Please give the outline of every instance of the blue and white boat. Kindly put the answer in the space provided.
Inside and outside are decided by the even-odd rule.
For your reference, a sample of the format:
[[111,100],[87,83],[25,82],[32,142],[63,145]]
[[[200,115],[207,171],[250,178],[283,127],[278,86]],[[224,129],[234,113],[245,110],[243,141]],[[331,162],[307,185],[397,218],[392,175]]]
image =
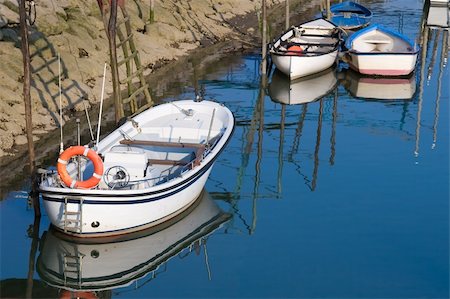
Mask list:
[[[354,2],[350,1],[346,1],[341,3],[330,6],[331,16],[330,20],[339,27],[346,30],[354,30],[368,25],[372,18],[372,13],[369,9],[364,6]],[[327,13],[325,10],[322,14],[326,17]]]
[[197,101],[185,100],[158,105],[143,112],[131,119],[100,141],[94,149],[81,146],[69,147],[59,157],[57,170],[44,173],[39,188],[42,195],[44,207],[53,226],[70,235],[81,237],[99,237],[122,234],[145,229],[157,225],[174,217],[192,205],[202,190],[216,160],[231,137],[234,127],[234,117],[230,110],[223,105],[212,101]]
[[419,49],[404,35],[380,25],[374,24],[355,33],[346,41],[346,45],[348,58],[348,62],[351,68],[363,74],[369,75],[388,76],[404,76],[408,75],[414,71]]

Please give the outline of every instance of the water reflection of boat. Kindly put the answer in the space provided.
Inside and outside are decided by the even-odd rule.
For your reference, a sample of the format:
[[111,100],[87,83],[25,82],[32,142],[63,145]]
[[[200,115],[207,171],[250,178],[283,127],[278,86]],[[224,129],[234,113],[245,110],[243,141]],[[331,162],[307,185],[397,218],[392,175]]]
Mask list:
[[429,1],[431,2],[428,8],[427,21],[426,19],[427,26],[432,26],[445,28],[449,28],[450,26],[450,8],[449,6],[450,4],[448,0],[447,1],[443,0],[445,1]]
[[330,93],[337,86],[337,80],[335,68],[330,68],[322,72],[306,77],[298,79],[292,81],[279,71],[275,71],[272,77],[271,83],[269,85],[269,94],[272,100],[286,105],[302,104],[315,101]]
[[362,75],[352,70],[345,70],[343,84],[345,87],[354,97],[370,99],[399,100],[412,99],[416,91],[416,82],[415,73],[408,77],[400,77],[396,78],[392,77],[374,77]]
[[204,239],[231,218],[230,214],[223,212],[211,198],[209,194],[204,190],[196,206],[183,218],[170,226],[158,231],[147,231],[149,235],[129,240],[116,241],[105,243],[80,243],[76,242],[53,229],[45,233],[43,244],[37,263],[37,270],[42,280],[54,287],[72,291],[95,291],[106,290],[126,286],[156,270],[164,262],[188,248],[192,249],[196,245],[201,245]]

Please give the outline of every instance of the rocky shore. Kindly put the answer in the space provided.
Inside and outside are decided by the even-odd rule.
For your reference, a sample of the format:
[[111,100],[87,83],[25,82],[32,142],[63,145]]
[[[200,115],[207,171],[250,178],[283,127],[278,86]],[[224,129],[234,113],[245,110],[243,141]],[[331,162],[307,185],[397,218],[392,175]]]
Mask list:
[[[33,132],[36,144],[41,146],[41,154],[47,150],[48,139],[57,139],[59,124],[59,95],[58,80],[60,73],[62,80],[63,126],[75,126],[69,122],[76,111],[83,111],[86,103],[88,108],[96,106],[100,99],[103,65],[109,61],[109,47],[97,1],[87,0],[35,0],[35,24],[30,29],[30,44],[32,75],[32,85],[31,92],[33,115]],[[184,1],[154,0],[154,22],[148,22],[150,0],[126,1],[126,7],[130,15],[134,38],[142,63],[145,67],[145,76],[157,76],[173,64],[184,63],[183,59],[200,51],[218,44],[227,44],[218,51],[230,52],[248,48],[259,48],[258,19],[260,15],[260,0],[190,0]],[[0,165],[2,178],[14,168],[26,164],[26,145],[24,108],[22,92],[22,79],[23,69],[20,45],[18,6],[17,0],[0,0],[0,58],[2,62],[0,69]],[[308,10],[317,11],[319,1],[291,1],[291,19],[307,17],[299,13]],[[284,13],[284,0],[267,0],[267,4],[272,8]],[[284,17],[272,17],[271,26],[284,24]],[[112,92],[111,81],[107,79],[105,94],[106,99]],[[160,86],[150,83],[156,93]],[[58,54],[61,58],[60,68],[58,61]]]

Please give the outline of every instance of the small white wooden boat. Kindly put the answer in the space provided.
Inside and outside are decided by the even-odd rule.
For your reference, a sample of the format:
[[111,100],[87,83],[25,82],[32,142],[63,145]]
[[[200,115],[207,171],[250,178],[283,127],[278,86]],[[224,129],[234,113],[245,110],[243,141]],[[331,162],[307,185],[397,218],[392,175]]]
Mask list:
[[[37,271],[41,279],[51,286],[76,293],[98,291],[114,289],[127,286],[140,281],[147,281],[146,277],[166,263],[173,257],[181,253],[188,255],[195,246],[201,246],[218,229],[231,219],[231,215],[222,211],[212,199],[205,189],[200,197],[184,217],[171,225],[161,230],[150,229],[150,233],[144,231],[137,234],[147,233],[142,236],[123,240],[114,240],[104,243],[79,242],[52,229],[45,232],[42,237],[42,244],[37,262]],[[135,234],[130,234],[126,236],[135,236]]]
[[291,80],[277,70],[273,75],[268,88],[270,98],[271,96],[272,101],[287,105],[306,104],[318,100],[334,90],[338,83],[335,68],[331,68],[316,74],[294,80]]
[[414,71],[418,54],[418,49],[410,42],[406,36],[378,25],[372,25],[355,33],[347,40],[346,45],[348,50],[349,64],[351,68],[363,74],[370,75],[393,76],[401,76],[408,75]]
[[346,70],[342,84],[354,97],[366,99],[381,100],[409,100],[414,97],[416,90],[416,82],[415,73],[407,77],[381,77],[365,76],[352,70]]
[[[79,146],[67,148],[59,157],[57,171],[49,171],[44,174],[39,187],[42,195],[43,205],[52,224],[65,233],[80,237],[95,237],[128,233],[154,226],[179,214],[193,203],[203,188],[215,161],[229,140],[234,128],[234,118],[230,110],[221,104],[209,101],[197,102],[186,100],[159,105],[143,112],[128,121],[98,143],[96,150]],[[88,158],[85,164],[77,165],[80,155]]]
[[332,66],[336,61],[340,44],[341,31],[332,23],[324,19],[316,19],[291,28],[283,34],[269,46],[269,51],[272,60],[276,67],[283,73],[288,76],[291,80],[320,72]]

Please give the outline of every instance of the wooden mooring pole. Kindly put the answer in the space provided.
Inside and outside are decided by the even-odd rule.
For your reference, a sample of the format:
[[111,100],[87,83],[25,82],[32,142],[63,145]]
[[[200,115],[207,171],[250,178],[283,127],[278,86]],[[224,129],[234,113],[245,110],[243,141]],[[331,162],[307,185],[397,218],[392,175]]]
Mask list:
[[31,177],[31,192],[33,201],[33,205],[36,219],[41,216],[39,202],[39,197],[37,196],[36,175],[35,155],[32,129],[32,118],[30,89],[31,83],[31,75],[30,56],[28,34],[28,28],[25,4],[25,0],[19,0],[19,7],[20,28],[21,42],[21,48],[23,59],[23,93],[25,108],[25,119],[29,161],[29,169]]
[[286,31],[288,29],[290,25],[290,21],[289,14],[290,14],[289,7],[289,0],[285,0],[285,13],[286,17],[285,22],[285,27]]
[[120,95],[120,87],[118,67],[117,61],[116,40],[116,34],[117,12],[117,7],[118,5],[117,0],[112,0],[110,8],[110,16],[108,26],[108,32],[107,32],[109,44],[110,52],[110,60],[112,77],[113,89],[113,95],[115,107],[115,118],[116,124],[124,116],[122,106]]
[[267,21],[266,0],[262,0],[262,53],[261,72],[262,76],[266,76],[267,72]]
[[327,18],[329,21],[331,18],[331,11],[330,0],[326,0],[326,4]]

